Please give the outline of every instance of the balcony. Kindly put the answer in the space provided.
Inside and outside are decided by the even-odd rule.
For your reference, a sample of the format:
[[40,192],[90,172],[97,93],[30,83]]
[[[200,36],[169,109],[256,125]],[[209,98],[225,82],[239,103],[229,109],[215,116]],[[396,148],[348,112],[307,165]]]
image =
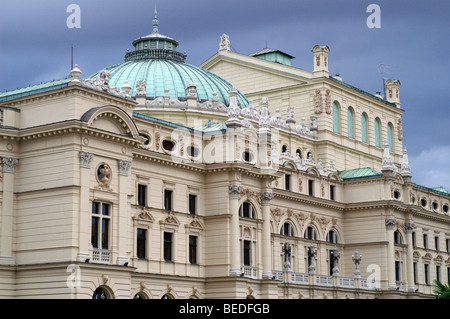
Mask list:
[[111,252],[108,250],[98,249],[94,249],[92,254],[92,258],[93,262],[109,264],[111,261]]
[[[375,288],[373,283],[367,281],[367,279],[359,279],[359,285],[357,279],[352,277],[335,277],[336,281],[332,276],[324,275],[316,275],[312,276],[304,273],[288,272],[287,274],[288,282],[293,284],[308,285],[310,284],[310,276],[315,279],[314,285],[321,286],[331,287],[335,286],[337,287],[355,289],[366,289],[370,290]],[[274,280],[283,281],[284,276],[284,272],[282,271],[273,270]]]
[[243,277],[251,278],[256,279],[258,278],[258,271],[257,267],[246,266],[242,266],[241,271],[241,272],[243,275]]

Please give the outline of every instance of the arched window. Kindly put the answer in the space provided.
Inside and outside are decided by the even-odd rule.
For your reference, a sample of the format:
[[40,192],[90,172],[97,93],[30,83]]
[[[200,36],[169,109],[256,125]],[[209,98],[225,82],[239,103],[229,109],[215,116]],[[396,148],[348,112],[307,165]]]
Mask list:
[[280,231],[280,234],[286,236],[294,236],[294,233],[292,225],[289,222],[285,222],[282,227]]
[[389,149],[391,151],[393,151],[393,127],[392,123],[389,122],[387,126],[387,133]]
[[302,154],[300,149],[297,149],[296,152],[296,157],[298,155],[299,158],[302,158],[302,155],[300,154]]
[[327,242],[332,243],[338,243],[338,238],[337,234],[334,230],[330,230],[327,235],[326,240]]
[[317,238],[316,236],[316,232],[314,228],[315,227],[310,226],[309,225],[305,231],[304,236],[305,239],[314,240],[318,239]]
[[379,118],[376,118],[374,123],[375,137],[375,144],[377,147],[381,147],[381,122]]
[[368,118],[366,113],[362,113],[361,120],[361,124],[362,138],[362,142],[367,143],[368,138],[367,129],[367,118]]
[[175,299],[171,294],[167,293],[168,294],[163,295],[161,299]]
[[395,231],[394,234],[394,243],[397,244],[402,244],[402,237],[399,231]]
[[339,107],[336,102],[333,102],[332,108],[333,120],[333,132],[338,133],[340,132],[340,122],[339,120],[340,116]]
[[108,293],[103,289],[103,288],[99,287],[94,291],[92,299],[109,299]]
[[250,202],[244,202],[240,207],[239,212],[239,216],[248,218],[252,218],[252,219],[256,218],[256,212],[253,206]]
[[353,138],[354,138],[354,112],[352,108],[350,106],[347,111],[348,125],[348,137]]

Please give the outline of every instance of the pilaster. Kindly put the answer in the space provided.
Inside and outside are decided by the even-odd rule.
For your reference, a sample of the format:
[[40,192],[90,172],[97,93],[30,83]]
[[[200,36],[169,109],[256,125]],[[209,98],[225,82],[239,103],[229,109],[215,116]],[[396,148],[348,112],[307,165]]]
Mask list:
[[15,263],[13,255],[13,229],[14,207],[14,191],[15,183],[14,179],[15,167],[18,163],[18,159],[5,157],[2,159],[3,169],[3,201],[0,214],[1,225],[0,234],[0,264],[13,264]]
[[230,223],[230,276],[240,276],[241,272],[240,257],[240,252],[239,229],[239,194],[243,191],[243,187],[235,184],[229,186],[229,207],[231,216]]

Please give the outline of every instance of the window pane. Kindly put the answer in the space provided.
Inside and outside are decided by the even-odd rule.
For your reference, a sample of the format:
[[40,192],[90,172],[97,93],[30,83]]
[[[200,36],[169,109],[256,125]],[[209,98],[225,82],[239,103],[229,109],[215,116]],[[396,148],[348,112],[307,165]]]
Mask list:
[[249,241],[244,240],[244,258],[243,262],[245,266],[250,266],[251,264],[251,242]]
[[197,262],[197,237],[195,236],[189,236],[189,260],[191,264],[196,264]]
[[146,206],[146,186],[144,185],[138,185],[138,205],[141,206]]
[[167,261],[172,261],[172,233],[169,233],[165,232],[164,235],[164,260]]
[[99,234],[98,230],[99,226],[99,218],[97,217],[92,217],[91,228],[91,242],[93,246],[93,248],[98,248],[98,238]]
[[109,204],[102,203],[102,214],[105,215],[109,215]]
[[102,221],[102,249],[108,249],[109,247],[109,219],[103,218]]
[[378,148],[379,147],[381,146],[380,139],[380,123],[378,119],[379,118],[377,118],[374,123],[375,127],[375,144]]
[[333,116],[333,132],[339,133],[340,132],[339,115],[339,109],[335,102],[332,106]]
[[251,208],[249,207],[251,207],[249,203],[248,202],[244,202],[243,205],[243,213],[242,211],[243,217],[244,217],[250,218],[251,216],[250,217],[251,211],[250,213]]
[[146,230],[144,229],[139,229],[138,227],[137,232],[137,257],[140,258],[145,258],[146,256]]
[[189,213],[195,215],[196,213],[196,197],[198,196],[190,194],[189,197]]
[[391,151],[393,151],[393,132],[392,125],[389,123],[387,127],[388,143],[390,152]]
[[365,114],[363,114],[361,118],[361,122],[362,136],[362,142],[368,143],[367,142],[367,119]]
[[353,120],[353,113],[351,109],[349,107],[347,113],[348,117],[348,137],[353,138],[354,138]]
[[164,193],[164,202],[165,210],[171,211],[172,209],[172,191],[170,190],[165,190]]
[[92,202],[92,214],[98,214],[99,212],[99,203],[97,202]]

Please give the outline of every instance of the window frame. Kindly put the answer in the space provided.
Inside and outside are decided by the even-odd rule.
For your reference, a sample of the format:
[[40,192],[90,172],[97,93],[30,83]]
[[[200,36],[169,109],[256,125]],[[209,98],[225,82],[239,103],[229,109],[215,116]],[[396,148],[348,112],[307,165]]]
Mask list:
[[[91,204],[91,243],[93,248],[99,250],[104,250],[109,251],[110,249],[111,236],[112,212],[112,204],[106,202],[94,200]],[[104,207],[107,207],[107,214],[104,213]],[[95,213],[94,211],[94,205],[98,205]],[[95,229],[94,228],[93,220],[96,220]]]
[[[173,237],[174,233],[172,232],[168,232],[164,231],[163,234],[163,258],[165,262],[173,262]],[[170,235],[170,239],[169,237]]]
[[146,207],[147,205],[147,185],[139,183],[138,182],[137,191],[137,205],[139,206]]
[[[139,259],[146,259],[147,257],[147,229],[145,228],[138,227],[136,231],[136,257]],[[143,232],[143,236],[141,235],[140,237],[140,231]]]

